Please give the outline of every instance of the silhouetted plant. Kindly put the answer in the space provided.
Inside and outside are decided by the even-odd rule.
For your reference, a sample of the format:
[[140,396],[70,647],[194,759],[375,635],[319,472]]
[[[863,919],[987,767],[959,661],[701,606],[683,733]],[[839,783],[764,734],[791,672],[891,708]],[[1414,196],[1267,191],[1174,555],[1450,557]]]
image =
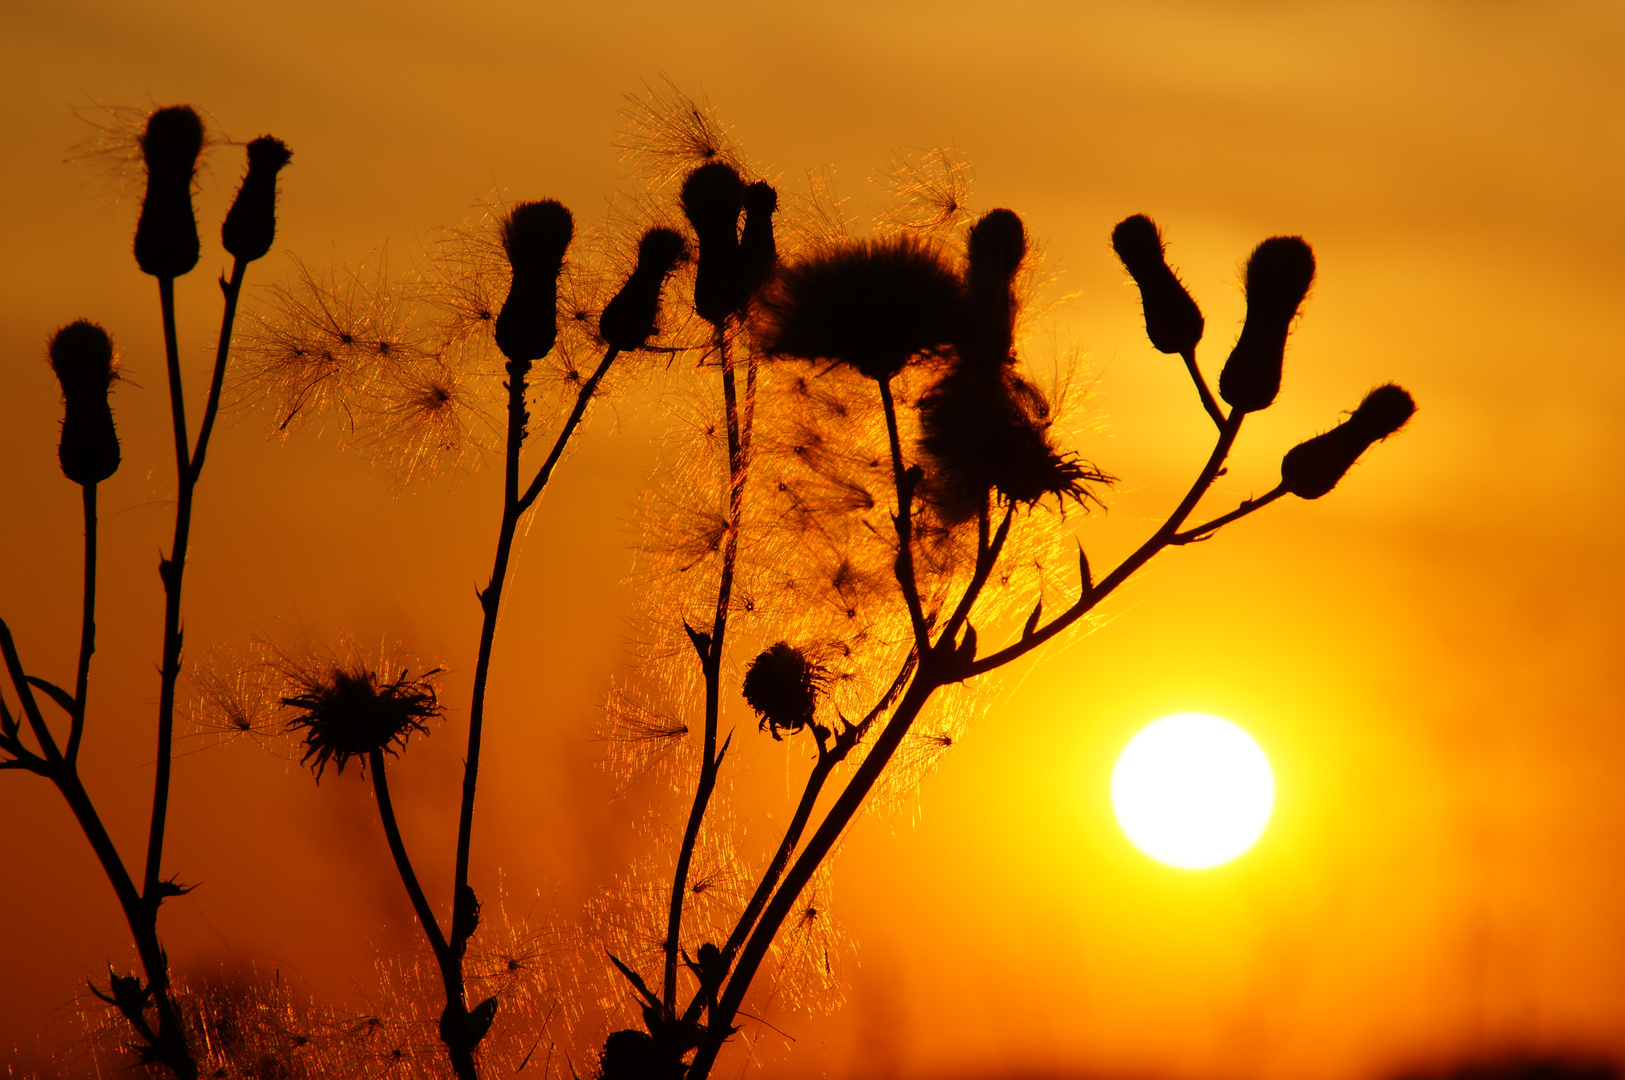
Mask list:
[[[196,1049],[174,995],[157,925],[161,903],[191,889],[163,876],[163,848],[168,814],[177,682],[181,672],[182,591],[194,498],[219,405],[230,353],[233,323],[247,265],[267,253],[274,237],[277,176],[291,156],[281,141],[265,136],[248,145],[248,170],[222,227],[222,245],[233,260],[230,276],[220,278],[224,307],[212,377],[195,443],[188,432],[175,316],[174,279],[194,269],[202,252],[192,201],[193,178],[206,135],[201,117],[189,106],[170,106],[147,114],[138,142],[147,182],[133,247],[138,267],[158,280],[177,468],[174,542],[158,568],[166,595],[157,724],[156,778],[144,872],[133,874],[112,840],[77,768],[87,718],[90,665],[95,646],[97,486],[114,474],[120,463],[120,450],[107,395],[117,374],[116,353],[106,332],[84,319],[62,328],[53,336],[48,354],[61,384],[65,412],[59,456],[65,477],[81,486],[85,532],[81,643],[73,693],[27,670],[8,628],[0,621],[0,638],[10,679],[33,741],[31,746],[4,697],[0,695],[0,769],[28,770],[51,781],[63,795],[107,875],[131,929],[145,976],[110,973],[106,989],[92,985],[92,992],[119,1012],[136,1038],[140,1061],[164,1067],[185,1080],[198,1076]],[[65,741],[49,726],[34,691],[40,691],[65,713],[69,726]]]

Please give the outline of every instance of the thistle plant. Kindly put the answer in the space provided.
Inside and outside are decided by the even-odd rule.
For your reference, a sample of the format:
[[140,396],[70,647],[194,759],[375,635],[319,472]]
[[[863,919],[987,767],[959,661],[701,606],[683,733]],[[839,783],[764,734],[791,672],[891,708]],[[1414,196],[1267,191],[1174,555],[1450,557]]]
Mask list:
[[[177,491],[173,542],[158,566],[165,594],[157,723],[156,773],[144,870],[127,863],[104,827],[102,814],[79,775],[78,760],[88,717],[88,690],[95,635],[98,485],[114,475],[122,460],[108,395],[118,375],[116,350],[104,329],[84,319],[62,328],[51,339],[48,356],[62,388],[64,415],[59,456],[64,476],[81,487],[85,535],[80,648],[72,692],[28,670],[8,627],[0,621],[0,646],[25,729],[4,695],[0,695],[0,770],[29,771],[52,782],[66,800],[112,886],[130,928],[143,971],[123,976],[110,968],[106,986],[91,985],[91,991],[123,1016],[142,1062],[163,1067],[184,1080],[198,1076],[197,1056],[176,998],[157,927],[162,903],[191,889],[163,873],[163,851],[168,815],[177,685],[182,669],[182,595],[195,492],[200,480],[230,358],[233,324],[248,264],[266,255],[274,238],[277,179],[291,155],[282,142],[266,135],[247,145],[247,172],[221,229],[222,247],[232,258],[231,274],[220,278],[224,309],[210,382],[195,441],[188,428],[177,331],[174,280],[195,268],[202,252],[192,200],[193,176],[207,137],[201,117],[189,106],[170,106],[146,115],[139,145],[147,182],[133,247],[139,270],[157,279],[176,455]],[[47,720],[37,690],[66,715],[66,739]]]

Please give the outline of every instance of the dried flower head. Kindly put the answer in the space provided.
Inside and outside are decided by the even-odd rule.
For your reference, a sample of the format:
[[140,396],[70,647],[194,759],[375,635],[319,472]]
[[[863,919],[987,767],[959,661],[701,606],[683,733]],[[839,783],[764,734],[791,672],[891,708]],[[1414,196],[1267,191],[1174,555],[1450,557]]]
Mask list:
[[413,679],[405,669],[392,679],[359,663],[333,663],[298,667],[288,672],[292,691],[281,698],[282,705],[299,711],[286,725],[290,731],[302,731],[305,752],[301,763],[310,764],[319,781],[330,760],[341,773],[352,756],[364,759],[376,752],[389,752],[392,756],[405,746],[412,733],[428,733],[426,721],[444,714],[432,679],[438,668]]
[[944,520],[955,524],[976,515],[992,491],[1013,503],[1033,504],[1050,494],[1083,502],[1100,502],[1089,484],[1110,484],[1115,479],[1072,453],[1058,450],[1048,437],[1051,423],[1048,401],[1039,389],[1009,369],[991,372],[960,365],[924,394],[919,401],[922,437],[919,443],[932,462],[928,494]]
[[1247,262],[1245,276],[1247,311],[1243,329],[1220,375],[1220,393],[1224,400],[1240,412],[1259,411],[1273,403],[1281,384],[1285,343],[1299,309],[1315,277],[1315,261],[1311,248],[1301,237],[1270,237],[1257,246]]
[[813,722],[819,698],[829,680],[826,669],[810,660],[804,652],[781,640],[754,658],[748,667],[743,682],[742,691],[747,702],[760,718],[760,729],[770,731],[775,740],[781,740],[781,731],[794,734]]
[[952,340],[962,293],[959,277],[945,262],[938,248],[905,235],[880,240],[862,241],[829,250],[782,268],[762,300],[761,342],[766,351],[786,356],[844,362],[875,380],[889,379],[914,357],[938,350]]
[[65,476],[79,485],[93,485],[112,476],[121,462],[121,452],[108,399],[111,384],[117,377],[115,349],[109,337],[99,325],[80,319],[55,332],[49,346],[49,360],[62,388],[64,414],[58,458]]
[[150,115],[141,143],[147,176],[147,187],[134,244],[136,260],[143,272],[162,278],[172,278],[189,272],[198,262],[200,247],[191,196],[192,180],[205,135],[202,120],[190,106],[161,107]]
[[1182,354],[1194,349],[1203,335],[1204,319],[1200,310],[1165,259],[1164,241],[1155,222],[1147,216],[1137,214],[1122,221],[1112,231],[1112,246],[1140,290],[1147,334],[1154,347],[1163,353]]
[[278,173],[291,159],[291,152],[280,140],[270,136],[262,136],[251,141],[247,147],[248,169],[238,193],[223,223],[221,234],[224,248],[237,259],[246,262],[261,258],[269,251],[275,235],[275,209]]
[[573,215],[561,204],[551,199],[516,204],[502,224],[502,241],[512,272],[509,292],[495,323],[495,342],[511,362],[526,365],[545,356],[552,350],[557,334],[558,279],[574,230]]
[[657,331],[661,293],[667,278],[680,262],[687,257],[687,246],[683,238],[673,230],[656,227],[646,231],[640,241],[636,266],[620,290],[605,306],[599,318],[599,335],[608,346],[623,350],[641,349]]
[[1409,393],[1391,382],[1370,391],[1347,420],[1333,429],[1299,444],[1285,455],[1282,462],[1282,488],[1304,499],[1316,499],[1330,492],[1365,451],[1373,444],[1399,431],[1415,412],[1415,404]]

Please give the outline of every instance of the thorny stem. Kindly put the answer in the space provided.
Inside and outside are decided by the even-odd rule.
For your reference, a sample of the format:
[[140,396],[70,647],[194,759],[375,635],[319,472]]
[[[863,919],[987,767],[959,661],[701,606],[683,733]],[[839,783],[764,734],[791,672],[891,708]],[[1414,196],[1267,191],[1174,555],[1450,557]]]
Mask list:
[[903,464],[898,423],[889,379],[880,379],[879,386],[886,422],[897,500],[897,509],[893,519],[899,543],[895,571],[907,604],[914,633],[916,648],[923,654],[931,647],[928,629],[917,585],[912,554],[912,516],[914,481],[907,472]]
[[[584,417],[597,388],[620,351],[612,346],[579,390],[576,402],[542,467],[521,494],[519,476],[520,456],[530,418],[525,402],[529,362],[508,363],[508,428],[505,452],[503,511],[491,576],[486,588],[477,593],[484,613],[470,711],[470,727],[459,814],[458,844],[455,858],[452,920],[453,934],[473,920],[476,912],[462,908],[474,900],[468,884],[475,800],[482,741],[485,698],[504,585],[519,521],[545,488],[564,451]],[[461,949],[445,947],[444,938],[436,949],[448,995],[448,1009],[465,1010]],[[431,917],[425,924],[432,945],[440,932]],[[461,1070],[460,1053],[449,1046],[455,1067]]]
[[661,1000],[668,1017],[675,1013],[677,962],[679,952],[682,909],[694,848],[719,772],[721,757],[717,752],[721,667],[741,528],[754,408],[754,393],[758,361],[754,354],[748,358],[743,416],[737,394],[735,364],[727,336],[727,323],[716,326],[715,344],[720,356],[730,470],[729,519],[712,627],[701,664],[706,686],[704,743],[700,774],[675,869],[669,905]]
[[1188,371],[1198,391],[1203,407],[1218,428],[1222,431],[1226,422],[1223,411],[1214,397],[1196,361],[1194,346],[1182,352],[1181,354]]
[[84,544],[84,573],[81,638],[74,697],[74,710],[65,755],[69,763],[76,762],[86,714],[90,663],[94,651],[97,542],[97,484],[91,483],[82,487],[85,537]]
[[1237,509],[1196,527],[1177,533],[1171,538],[1170,543],[1177,545],[1182,545],[1207,538],[1218,529],[1260,509],[1287,493],[1283,483],[1259,498],[1244,501]]

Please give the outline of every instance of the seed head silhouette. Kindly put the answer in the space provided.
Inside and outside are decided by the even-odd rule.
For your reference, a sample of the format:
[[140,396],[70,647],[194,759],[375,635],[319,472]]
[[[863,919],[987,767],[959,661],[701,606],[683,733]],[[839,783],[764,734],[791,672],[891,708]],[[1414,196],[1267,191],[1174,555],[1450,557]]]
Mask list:
[[341,774],[352,756],[364,759],[374,751],[386,751],[395,756],[414,732],[428,733],[425,721],[444,714],[431,679],[435,671],[414,679],[404,670],[393,681],[361,665],[332,664],[298,669],[290,673],[294,692],[283,697],[282,704],[300,712],[286,723],[290,731],[303,731],[305,752],[301,763],[310,764],[319,781],[330,760]]
[[1203,335],[1204,319],[1199,308],[1165,260],[1165,249],[1160,231],[1152,219],[1144,215],[1134,215],[1119,223],[1112,233],[1113,248],[1140,290],[1147,334],[1154,347],[1163,353],[1180,354],[1193,350]]
[[261,258],[270,250],[275,234],[275,209],[278,173],[291,159],[291,151],[279,140],[270,136],[262,136],[250,142],[247,147],[248,169],[238,193],[222,225],[221,238],[225,250],[236,258],[245,262]]
[[756,181],[745,188],[743,198],[744,222],[740,242],[740,265],[741,283],[747,299],[758,292],[770,279],[777,264],[777,252],[773,226],[773,217],[779,206],[778,192],[765,181]]
[[1220,395],[1241,413],[1262,410],[1272,404],[1280,388],[1285,344],[1295,316],[1315,277],[1315,260],[1310,246],[1299,237],[1272,237],[1259,244],[1247,261],[1245,280],[1247,311],[1243,329],[1220,375]]
[[937,350],[952,340],[963,292],[960,281],[936,247],[904,234],[878,240],[861,241],[828,250],[782,269],[763,298],[763,347],[769,352],[794,357],[840,361],[877,380],[888,379],[902,369],[912,356]]
[[1400,430],[1415,412],[1414,402],[1409,393],[1397,385],[1389,383],[1370,391],[1349,418],[1331,430],[1308,440],[1289,450],[1282,460],[1282,488],[1304,499],[1316,499],[1329,493],[1370,446]]
[[147,186],[133,246],[141,271],[164,279],[187,274],[198,262],[200,248],[191,196],[191,184],[204,136],[202,120],[190,106],[173,106],[160,109],[151,114],[140,142],[147,174]]
[[969,231],[967,242],[966,300],[962,327],[954,343],[961,362],[991,368],[1011,362],[1017,302],[1014,293],[1014,280],[1029,249],[1025,229],[1018,215],[1007,209],[994,209],[978,220]]
[[605,306],[599,318],[599,335],[609,346],[623,350],[639,349],[657,332],[660,296],[664,283],[672,271],[687,255],[687,244],[677,232],[664,228],[650,228],[641,238],[636,266],[619,292]]
[[796,733],[813,721],[819,697],[827,685],[828,675],[823,667],[813,662],[799,649],[781,641],[756,656],[747,668],[742,688],[746,701],[760,718],[759,729],[769,731],[775,740],[782,739],[781,732]]
[[117,377],[115,353],[110,338],[100,326],[81,319],[55,332],[49,346],[49,360],[62,388],[64,412],[58,458],[65,477],[86,487],[109,478],[119,468],[121,453],[108,398],[112,381]]
[[573,219],[569,210],[555,200],[517,203],[503,222],[501,230],[502,243],[512,271],[510,290],[495,323],[495,341],[509,361],[526,366],[550,353],[557,338],[558,277],[573,234]]
[[739,230],[739,219],[744,206],[746,187],[737,170],[726,162],[714,161],[693,169],[683,183],[680,199],[682,208],[695,232],[699,248],[694,299],[696,311],[709,322],[719,325],[743,306],[748,287],[746,275],[742,272]]

